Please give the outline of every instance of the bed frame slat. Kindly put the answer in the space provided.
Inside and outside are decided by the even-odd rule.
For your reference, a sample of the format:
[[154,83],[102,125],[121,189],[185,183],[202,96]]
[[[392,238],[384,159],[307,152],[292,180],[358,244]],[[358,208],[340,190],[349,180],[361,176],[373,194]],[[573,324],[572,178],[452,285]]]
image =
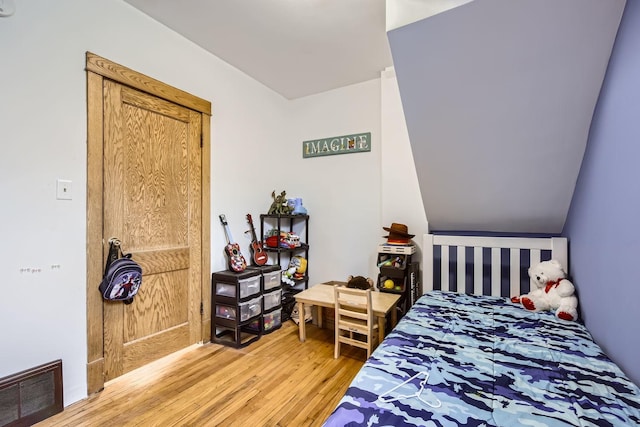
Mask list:
[[501,262],[501,253],[499,247],[492,247],[491,250],[491,295],[501,295],[501,268],[500,270]]
[[539,263],[541,259],[541,251],[538,249],[531,249],[530,252],[530,266],[535,265]]
[[465,247],[459,246],[457,248],[457,291],[465,293],[466,288],[466,272],[465,251]]
[[510,253],[510,291],[508,296],[520,295],[521,291],[520,276],[520,250],[511,248]]
[[474,270],[474,277],[473,294],[481,295],[483,292],[483,268],[482,247],[474,247],[474,258],[473,262]]
[[450,290],[449,283],[449,250],[448,246],[443,245],[441,248],[441,285],[440,289],[445,290]]

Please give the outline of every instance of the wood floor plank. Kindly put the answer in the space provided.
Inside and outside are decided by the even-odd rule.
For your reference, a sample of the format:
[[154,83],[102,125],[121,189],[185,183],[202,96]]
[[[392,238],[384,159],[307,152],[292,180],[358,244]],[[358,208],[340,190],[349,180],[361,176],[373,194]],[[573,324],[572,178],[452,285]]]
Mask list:
[[307,324],[307,340],[303,343],[299,342],[298,327],[290,320],[279,329],[244,348],[238,349],[210,343],[193,346],[124,375],[107,383],[104,390],[68,407],[62,412],[38,424],[38,427],[57,426],[229,426],[320,426],[333,410],[366,359],[366,351],[345,346],[339,359],[333,359],[333,331]]

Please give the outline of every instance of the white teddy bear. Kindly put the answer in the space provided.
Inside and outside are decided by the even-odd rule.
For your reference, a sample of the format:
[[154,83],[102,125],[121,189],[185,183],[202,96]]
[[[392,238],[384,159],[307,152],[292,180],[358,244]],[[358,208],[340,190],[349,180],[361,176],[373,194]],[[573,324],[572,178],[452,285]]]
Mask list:
[[528,294],[511,298],[512,302],[522,304],[527,310],[538,311],[555,310],[555,313],[558,318],[570,321],[575,321],[578,317],[577,309],[578,301],[575,295],[575,288],[572,282],[566,279],[566,275],[559,261],[555,260],[544,261],[535,266],[529,268],[528,272],[531,284],[531,290]]

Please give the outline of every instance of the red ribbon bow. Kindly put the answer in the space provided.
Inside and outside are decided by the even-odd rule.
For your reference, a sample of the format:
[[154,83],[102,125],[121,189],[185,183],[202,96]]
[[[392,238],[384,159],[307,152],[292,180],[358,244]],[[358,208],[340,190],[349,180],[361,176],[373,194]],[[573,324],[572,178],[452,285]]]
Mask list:
[[555,287],[559,286],[560,281],[564,279],[560,278],[555,281],[548,281],[545,287],[545,293],[547,293],[552,289],[550,288]]

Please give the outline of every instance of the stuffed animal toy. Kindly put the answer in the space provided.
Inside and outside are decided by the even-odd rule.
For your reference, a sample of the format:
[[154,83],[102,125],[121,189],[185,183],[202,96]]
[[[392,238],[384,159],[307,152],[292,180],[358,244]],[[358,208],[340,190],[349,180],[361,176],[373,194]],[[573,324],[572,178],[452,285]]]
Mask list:
[[347,281],[347,288],[353,288],[365,290],[372,288],[374,284],[373,279],[369,278],[365,278],[362,276],[355,276],[349,275]]
[[294,276],[299,266],[299,260],[293,256],[290,261],[287,269],[282,272],[281,282],[286,284],[290,286],[295,286]]
[[564,320],[573,321],[577,320],[578,316],[577,310],[578,302],[577,298],[574,294],[575,288],[572,282],[567,279],[565,274],[559,261],[555,260],[544,261],[535,266],[530,267],[528,271],[531,285],[531,290],[527,295],[511,297],[511,301],[515,303],[520,303],[525,309],[533,311],[541,311],[554,310],[557,317]]
[[287,269],[283,271],[281,279],[282,282],[291,286],[295,286],[296,282],[294,281],[303,279],[306,271],[307,265],[307,260],[303,257],[299,256],[295,256],[291,258]]

